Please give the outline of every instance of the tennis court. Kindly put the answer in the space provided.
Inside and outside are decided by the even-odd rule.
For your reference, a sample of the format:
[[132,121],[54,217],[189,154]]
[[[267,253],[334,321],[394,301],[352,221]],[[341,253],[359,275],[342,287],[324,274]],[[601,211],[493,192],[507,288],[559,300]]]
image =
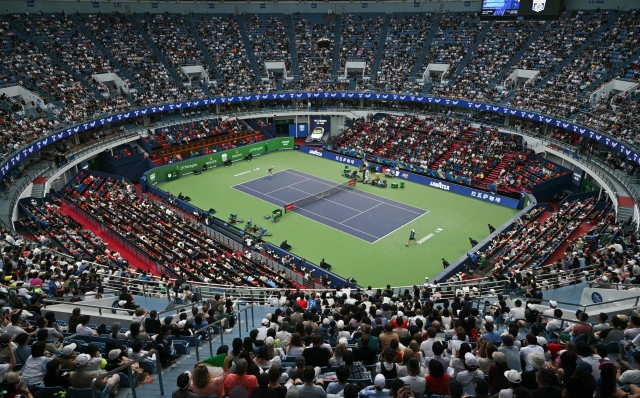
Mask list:
[[[339,188],[331,195],[294,209],[295,213],[370,243],[374,243],[427,213],[428,211],[356,189],[347,189]],[[283,208],[287,204],[320,194],[325,191],[336,187],[337,183],[291,169],[285,169],[270,176],[266,176],[233,186],[237,190]]]

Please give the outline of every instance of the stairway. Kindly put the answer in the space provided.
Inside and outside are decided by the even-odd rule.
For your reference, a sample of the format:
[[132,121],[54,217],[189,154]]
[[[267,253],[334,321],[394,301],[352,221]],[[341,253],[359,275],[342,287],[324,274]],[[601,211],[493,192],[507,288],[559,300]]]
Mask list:
[[239,29],[242,39],[244,45],[252,68],[257,81],[259,82],[262,76],[260,70],[258,63],[256,62],[252,47],[249,38],[246,26],[243,19],[241,14],[237,14],[235,17],[238,24]]
[[33,185],[31,190],[31,194],[28,196],[35,198],[43,198],[45,195],[45,185],[47,177],[38,177],[33,181]]
[[500,176],[500,172],[502,169],[507,167],[509,162],[514,155],[511,153],[507,153],[499,164],[495,166],[491,172],[487,175],[483,181],[478,187],[482,189],[486,189],[488,185],[492,183]]
[[[188,26],[191,34],[194,38],[208,66],[210,71],[214,72],[216,80],[221,81],[222,77],[215,65],[204,43],[199,35],[196,27],[193,22],[191,18],[184,18],[185,22]],[[208,77],[211,79],[211,76]]]
[[31,43],[50,58],[55,63],[61,68],[71,75],[76,80],[82,83],[87,88],[92,91],[97,98],[104,98],[95,85],[91,84],[74,70],[55,56],[40,43],[26,32],[8,16],[2,16],[3,19],[10,24],[12,28],[19,32],[24,39]]
[[539,82],[535,87],[537,88],[544,87],[549,80],[559,74],[562,69],[573,61],[577,55],[585,51],[594,40],[601,37],[601,33],[609,29],[618,19],[617,17],[610,19],[607,23],[602,25],[598,30],[594,31],[590,37],[575,51],[563,60],[558,66]]
[[377,77],[378,70],[380,66],[384,52],[389,27],[392,16],[392,14],[386,14],[383,26],[380,32],[378,47],[374,63],[371,69],[371,78],[374,82]]
[[528,41],[520,50],[516,55],[512,57],[502,70],[494,79],[491,84],[499,84],[517,61],[521,59],[533,43],[545,32],[547,28],[551,23],[551,21],[546,21],[541,28],[532,35],[530,37]]
[[467,51],[464,57],[458,66],[454,76],[460,75],[465,68],[468,63],[476,52],[476,50],[482,42],[486,36],[487,32],[493,27],[493,21],[485,22],[483,27],[479,33],[478,36],[473,44]]
[[431,88],[433,84],[432,82],[427,82],[425,83],[424,83],[422,92],[420,93],[425,94],[429,94]]
[[298,57],[297,53],[295,36],[293,20],[291,14],[286,14],[286,22],[289,42],[290,46],[291,68],[292,73],[295,80],[298,80],[301,75],[299,68]]
[[158,135],[155,135],[153,136],[157,142],[163,148],[161,149],[166,149],[170,148],[170,146],[162,137]]
[[179,76],[177,72],[168,62],[166,58],[160,51],[155,44],[151,38],[139,22],[135,16],[135,14],[131,14],[127,16],[135,29],[136,29],[152,51],[156,57],[165,67],[169,73],[176,83],[177,87],[183,87],[182,79]]
[[442,16],[438,15],[434,17],[433,24],[429,33],[424,43],[414,66],[414,69],[411,74],[409,80],[412,81],[418,78],[418,74],[422,68],[424,60],[426,57],[438,30],[439,24],[441,20]]
[[357,87],[357,80],[355,79],[349,79],[349,91],[355,91]]
[[340,59],[340,54],[341,32],[341,14],[335,14],[335,23],[334,46],[333,62],[332,71],[332,79],[337,79],[339,71]]
[[429,168],[432,170],[438,170],[440,164],[442,164],[445,160],[449,159],[451,155],[460,145],[457,143],[453,143],[452,145],[447,152],[446,152],[432,164]]

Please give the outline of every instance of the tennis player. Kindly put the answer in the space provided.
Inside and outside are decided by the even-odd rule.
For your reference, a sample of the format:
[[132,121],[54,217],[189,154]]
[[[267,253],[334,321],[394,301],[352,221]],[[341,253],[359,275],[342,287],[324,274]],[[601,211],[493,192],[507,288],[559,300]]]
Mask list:
[[410,233],[410,236],[408,241],[406,245],[404,246],[408,246],[411,241],[414,241],[414,245],[415,243],[416,245],[417,241],[415,237],[415,233],[416,233],[414,229],[412,229]]
[[274,166],[271,166],[268,170],[268,173],[271,177],[273,174]]

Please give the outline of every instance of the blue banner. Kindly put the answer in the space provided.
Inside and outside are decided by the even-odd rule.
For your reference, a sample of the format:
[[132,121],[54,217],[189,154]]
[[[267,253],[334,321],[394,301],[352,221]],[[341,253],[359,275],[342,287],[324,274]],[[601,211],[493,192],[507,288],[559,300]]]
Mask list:
[[554,127],[565,129],[603,144],[618,152],[634,163],[640,164],[640,156],[633,150],[616,140],[601,133],[570,122],[529,111],[496,105],[437,97],[396,94],[357,93],[345,92],[304,92],[302,93],[258,94],[238,96],[219,97],[153,106],[119,113],[89,121],[64,129],[30,144],[14,153],[4,163],[0,168],[0,179],[4,176],[23,159],[44,148],[72,135],[76,134],[115,122],[124,121],[133,118],[158,113],[217,104],[271,100],[294,99],[341,99],[363,99],[428,103],[485,111],[499,114],[510,115],[544,123]]
[[159,7],[158,3],[151,3],[153,9],[154,8],[159,8]]
[[368,8],[368,3],[362,3],[362,8]]
[[100,7],[100,3],[98,2],[92,2],[92,7],[94,8],[98,8]]
[[260,6],[261,10],[262,9],[266,8],[266,4],[265,3],[261,3]]
[[215,8],[215,4],[213,3],[209,3],[208,6],[209,9],[213,9]]
[[317,7],[317,3],[312,3],[311,6],[312,9],[316,9]]
[[35,7],[35,1],[33,0],[27,0],[26,2],[26,6],[29,7]]
[[113,7],[117,8],[121,8],[122,4],[120,2],[116,2],[112,4],[115,6]]
[[362,160],[349,157],[342,154],[335,153],[306,146],[300,146],[300,152],[309,154],[323,158],[359,167],[363,164]]
[[297,137],[303,138],[308,136],[308,125],[305,123],[298,123],[297,125],[295,124],[290,124],[289,127],[289,136],[292,137],[299,138]]
[[[467,187],[454,184],[447,181],[443,181],[422,176],[402,170],[394,170],[395,177],[418,183],[424,185],[462,195],[512,208],[518,208],[518,200],[497,195],[484,191],[477,190]],[[362,159],[356,159],[345,155],[324,150],[319,150],[311,147],[301,146],[299,151],[315,156],[359,167],[362,163]]]
[[414,7],[420,7],[420,2],[418,1],[414,1]]

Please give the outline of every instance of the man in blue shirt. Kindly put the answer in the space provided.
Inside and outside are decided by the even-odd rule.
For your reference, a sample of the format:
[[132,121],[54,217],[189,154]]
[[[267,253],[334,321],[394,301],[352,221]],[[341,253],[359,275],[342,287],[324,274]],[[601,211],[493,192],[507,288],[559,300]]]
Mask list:
[[492,323],[486,323],[485,326],[486,334],[485,332],[482,336],[483,339],[487,340],[492,343],[501,343],[501,336],[499,332],[494,330],[494,324]]

